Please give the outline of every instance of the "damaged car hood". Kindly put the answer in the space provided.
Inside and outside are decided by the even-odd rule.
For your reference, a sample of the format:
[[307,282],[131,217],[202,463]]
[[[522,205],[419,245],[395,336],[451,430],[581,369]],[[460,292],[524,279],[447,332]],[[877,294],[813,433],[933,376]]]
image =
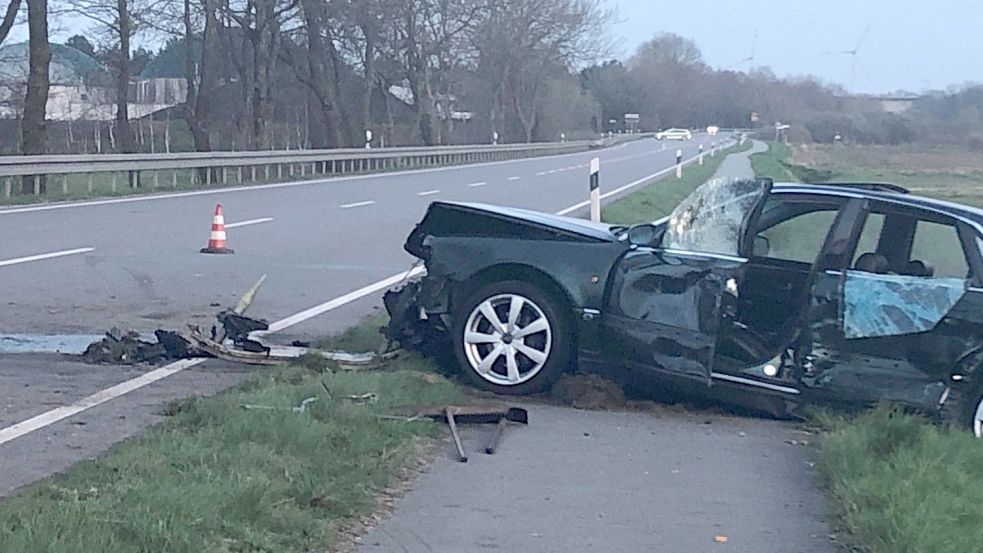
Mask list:
[[406,242],[406,251],[419,257],[423,251],[423,240],[428,235],[543,240],[596,242],[613,242],[617,240],[613,226],[605,224],[529,210],[475,203],[443,202],[434,202],[430,206],[425,217],[417,226]]

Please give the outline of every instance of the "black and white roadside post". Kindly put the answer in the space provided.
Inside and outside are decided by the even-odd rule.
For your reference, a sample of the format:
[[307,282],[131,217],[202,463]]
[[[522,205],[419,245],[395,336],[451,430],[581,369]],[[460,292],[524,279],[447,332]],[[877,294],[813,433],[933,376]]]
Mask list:
[[371,143],[373,136],[373,134],[371,130],[366,130],[365,133],[365,149],[371,149]]
[[679,179],[682,177],[682,150],[677,148],[676,153],[676,161],[675,165],[676,171],[676,178]]
[[716,149],[716,142],[714,139],[711,143],[710,153],[710,157],[715,157]]
[[704,163],[704,148],[703,144],[700,144],[699,147],[698,164],[702,166]]
[[561,143],[565,143],[566,137],[565,133],[560,132],[560,139]]
[[492,143],[493,145],[497,145],[498,143],[499,135],[497,131],[494,131],[492,135],[493,142]]
[[601,215],[600,210],[599,172],[600,168],[600,159],[597,157],[591,159],[590,166],[589,182],[590,196],[590,219],[594,222],[600,222]]

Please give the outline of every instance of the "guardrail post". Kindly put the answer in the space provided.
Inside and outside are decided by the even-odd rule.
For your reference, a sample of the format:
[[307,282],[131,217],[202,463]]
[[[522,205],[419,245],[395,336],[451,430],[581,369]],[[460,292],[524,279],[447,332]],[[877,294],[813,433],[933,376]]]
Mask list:
[[255,182],[256,180],[256,167],[257,166],[254,165],[250,166],[251,172],[251,182]]
[[282,164],[277,164],[277,179],[280,180],[282,179]]
[[111,190],[114,194],[115,193],[117,192],[117,178],[116,173],[112,173],[111,184]]
[[306,175],[306,164],[302,163],[300,165],[300,175],[301,177],[305,177]]
[[208,167],[205,172],[206,172],[206,186],[211,186],[212,168]]
[[172,188],[177,188],[177,172],[176,170],[172,170],[172,183],[171,181]]
[[240,185],[243,181],[242,170],[242,166],[241,165],[237,167],[237,181]]
[[62,178],[62,189],[63,195],[67,195],[68,193],[68,176],[66,173]]
[[10,199],[12,191],[11,179],[9,177],[5,180],[4,189],[4,195],[6,199]]
[[155,189],[159,187],[159,171],[155,170],[153,173],[153,185]]

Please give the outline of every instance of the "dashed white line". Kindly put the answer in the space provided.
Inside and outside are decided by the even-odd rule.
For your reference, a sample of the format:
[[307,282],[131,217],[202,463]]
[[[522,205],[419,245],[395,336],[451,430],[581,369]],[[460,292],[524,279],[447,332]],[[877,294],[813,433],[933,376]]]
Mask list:
[[507,178],[508,181],[513,181],[518,180],[522,177],[516,176],[512,176]]
[[487,182],[476,182],[474,183],[468,184],[468,187],[473,187],[471,188],[478,187],[479,187],[487,185]]
[[247,226],[257,224],[263,223],[270,222],[275,219],[271,217],[267,217],[265,218],[261,218],[232,223],[225,224],[225,228],[229,229]]
[[427,196],[434,195],[440,193],[440,190],[434,190],[426,191],[417,193],[418,196]]
[[536,176],[543,176],[547,174],[547,171],[543,171],[542,172],[538,172],[537,171]]
[[346,209],[353,208],[371,205],[375,203],[375,201],[370,200],[366,201],[358,202],[346,204],[342,204],[339,208]]
[[0,267],[8,266],[31,262],[67,256],[91,252],[95,249],[91,247],[87,247],[68,250],[66,250],[29,256],[4,260],[0,260]]

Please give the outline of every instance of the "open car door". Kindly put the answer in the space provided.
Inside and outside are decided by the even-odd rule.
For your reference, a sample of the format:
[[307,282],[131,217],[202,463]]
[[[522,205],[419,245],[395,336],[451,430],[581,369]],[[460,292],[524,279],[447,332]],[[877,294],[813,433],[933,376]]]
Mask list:
[[699,187],[674,210],[658,245],[633,247],[613,268],[604,316],[601,320],[603,348],[608,359],[620,359],[629,368],[642,368],[692,378],[710,385],[713,359],[722,319],[737,306],[734,296],[746,258],[741,256],[748,223],[761,207],[771,187],[770,181],[715,179]]

